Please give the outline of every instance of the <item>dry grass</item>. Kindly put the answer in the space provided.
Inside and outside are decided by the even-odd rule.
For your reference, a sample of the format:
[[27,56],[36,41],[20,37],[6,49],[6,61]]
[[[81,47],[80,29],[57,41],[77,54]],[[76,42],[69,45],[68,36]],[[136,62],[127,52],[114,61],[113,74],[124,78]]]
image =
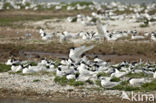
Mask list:
[[[141,58],[145,60],[149,60],[155,62],[156,54],[156,43],[152,42],[134,42],[136,41],[130,42],[109,42],[103,41],[105,42],[95,44],[93,43],[88,43],[83,45],[95,45],[94,49],[90,50],[87,54],[91,54],[98,55],[106,56],[108,57],[104,59],[112,59],[112,61],[118,62],[122,60],[128,60],[132,61],[134,60],[138,60]],[[2,53],[1,55],[1,59],[6,59],[10,56],[13,55],[17,57],[19,57],[19,52],[28,51],[32,52],[37,51],[50,53],[54,53],[54,54],[50,56],[54,57],[58,57],[54,55],[56,54],[55,53],[67,56],[69,52],[70,47],[74,46],[74,44],[70,43],[63,43],[63,44],[56,41],[51,42],[46,44],[27,44],[22,42],[11,44],[13,43],[5,44],[0,44],[0,52]],[[36,55],[36,57],[40,57],[40,55]],[[50,57],[48,54],[47,57]]]
[[8,11],[0,11],[0,27],[4,27],[4,26],[16,28],[22,27],[21,24],[17,23],[21,21],[23,22],[21,23],[28,21],[36,21],[45,19],[60,18],[64,18],[70,16],[77,16],[75,15],[82,13],[80,14],[85,14],[89,15],[91,12],[89,10],[77,11],[58,11],[54,10],[38,11],[33,11],[17,10],[12,10]]

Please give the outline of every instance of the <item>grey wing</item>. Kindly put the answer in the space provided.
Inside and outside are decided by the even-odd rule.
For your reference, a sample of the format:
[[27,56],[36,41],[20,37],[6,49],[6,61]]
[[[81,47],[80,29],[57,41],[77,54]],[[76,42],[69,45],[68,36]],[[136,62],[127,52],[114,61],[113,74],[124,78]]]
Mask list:
[[77,53],[86,48],[85,46],[82,46],[80,47],[75,48],[74,52],[75,50],[75,53]]
[[102,25],[102,30],[105,34],[107,31],[107,25]]
[[97,24],[97,28],[98,34],[102,35],[106,33],[107,29],[107,25],[102,25],[100,21],[98,19]]
[[82,49],[78,52],[76,54],[77,57],[79,57],[85,52],[92,49],[93,47],[94,49],[94,45],[90,46],[89,46]]
[[97,23],[97,27],[96,25],[98,33],[100,35],[104,34],[102,27],[102,25],[98,19]]

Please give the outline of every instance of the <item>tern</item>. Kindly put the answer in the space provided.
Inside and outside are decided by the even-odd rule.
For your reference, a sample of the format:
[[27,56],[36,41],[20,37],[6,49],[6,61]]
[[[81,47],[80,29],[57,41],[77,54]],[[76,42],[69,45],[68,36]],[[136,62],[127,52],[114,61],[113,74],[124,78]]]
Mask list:
[[16,64],[12,64],[11,69],[13,72],[17,72],[22,70],[23,69],[23,65],[20,65],[16,66]]
[[103,35],[107,33],[107,25],[102,25],[100,21],[98,19],[97,22],[97,28],[99,35]]
[[111,78],[100,78],[102,79],[101,82],[101,86],[105,88],[112,88],[120,84],[120,82],[111,82],[111,80],[110,82]]
[[70,49],[69,58],[70,58],[77,63],[78,62],[81,60],[80,56],[85,52],[92,49],[93,47],[94,49],[94,46],[90,46],[86,47],[87,46],[80,46],[82,47],[72,48]]
[[145,78],[133,78],[129,80],[130,85],[135,86],[139,86],[144,83],[145,83],[146,79],[145,81]]

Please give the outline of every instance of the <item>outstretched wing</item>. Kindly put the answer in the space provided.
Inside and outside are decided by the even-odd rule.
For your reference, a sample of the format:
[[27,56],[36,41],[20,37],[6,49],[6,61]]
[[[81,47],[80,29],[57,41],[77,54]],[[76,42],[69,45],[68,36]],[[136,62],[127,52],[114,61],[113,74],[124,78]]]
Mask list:
[[94,48],[94,45],[90,46],[87,46],[89,47],[83,46],[78,48],[78,50],[76,47],[77,51],[76,53],[75,51],[75,56],[79,58],[81,55],[87,51],[92,50],[90,49]]
[[100,21],[98,19],[97,21],[97,30],[99,35],[102,35],[106,33],[107,29],[107,25],[102,25]]
[[81,46],[79,47],[78,47],[74,49],[75,53],[77,53],[86,48],[86,46]]

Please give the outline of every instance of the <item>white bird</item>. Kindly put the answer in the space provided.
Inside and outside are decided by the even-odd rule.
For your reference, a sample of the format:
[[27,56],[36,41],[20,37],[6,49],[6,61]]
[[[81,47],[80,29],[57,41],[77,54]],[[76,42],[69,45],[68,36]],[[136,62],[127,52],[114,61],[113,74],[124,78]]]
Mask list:
[[69,80],[74,79],[76,79],[76,78],[75,74],[70,74],[65,77]]
[[71,58],[73,61],[78,62],[81,60],[80,56],[85,52],[93,48],[95,46],[91,46],[85,47],[87,46],[80,46],[82,47],[72,48],[70,49],[69,58]]
[[31,33],[27,33],[25,34],[26,38],[31,38],[32,36],[32,34]]
[[156,79],[156,72],[154,73],[153,74],[153,78]]
[[139,86],[144,83],[145,83],[146,79],[145,81],[145,78],[133,78],[129,80],[130,85],[135,86]]
[[32,70],[34,69],[24,68],[22,71],[23,74],[34,73],[36,71]]
[[50,40],[52,37],[52,35],[50,35],[44,34],[42,38],[42,40]]
[[13,64],[13,60],[12,59],[8,59],[6,63],[4,64],[8,65],[12,65]]
[[95,56],[94,58],[94,62],[103,62],[103,60],[98,58],[98,56]]
[[102,79],[101,82],[101,86],[105,88],[112,88],[120,84],[120,82],[113,82],[109,81],[111,80],[110,76],[109,78],[103,77],[105,78],[100,78]]
[[46,33],[45,33],[43,29],[41,28],[39,32],[42,38],[42,40],[49,40],[54,36]]
[[151,40],[156,41],[156,34],[152,33],[151,36]]
[[66,74],[59,66],[58,69],[56,71],[56,75],[62,77],[66,75]]
[[46,59],[42,59],[40,63],[37,64],[39,65],[47,65],[48,64]]
[[90,62],[85,55],[86,54],[83,55],[82,53],[82,56],[81,61],[82,61],[89,65],[90,63]]
[[39,31],[39,32],[41,35],[42,37],[44,33],[45,33],[43,29],[41,28]]
[[135,40],[138,39],[144,39],[146,37],[139,35],[141,36],[137,35],[132,35],[131,39]]
[[80,74],[78,78],[79,81],[85,81],[89,79],[95,79],[97,77],[97,73],[99,72],[94,72],[87,70],[87,67],[84,63],[83,61],[80,65],[80,67],[79,65],[77,69],[79,73]]
[[98,19],[97,21],[97,30],[99,34],[99,35],[103,35],[107,33],[107,25],[102,25],[100,21]]
[[14,64],[12,64],[11,69],[13,72],[17,72],[22,70],[23,69],[23,65],[19,65],[17,66]]
[[18,64],[22,63],[18,60],[12,59],[8,59],[6,63],[5,64],[7,65]]
[[115,69],[115,72],[111,74],[111,77],[115,77],[120,78],[128,74],[129,72],[130,74],[130,71],[122,72],[118,71],[120,70]]

